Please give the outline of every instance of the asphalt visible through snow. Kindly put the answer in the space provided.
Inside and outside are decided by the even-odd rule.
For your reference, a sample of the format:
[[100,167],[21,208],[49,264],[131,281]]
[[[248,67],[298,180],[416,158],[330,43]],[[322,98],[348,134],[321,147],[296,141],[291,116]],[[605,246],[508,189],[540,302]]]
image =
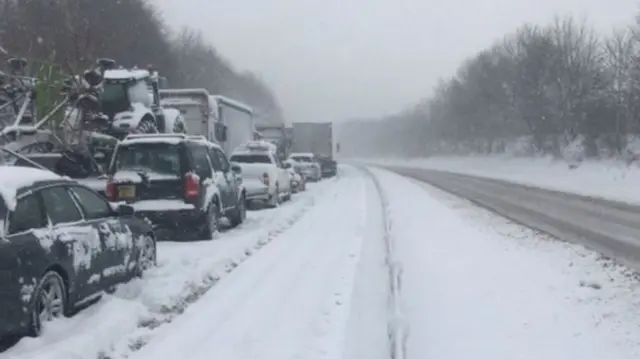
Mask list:
[[640,269],[640,207],[624,203],[599,198],[589,197],[517,184],[506,181],[426,169],[394,166],[380,166],[396,173],[428,184],[469,200],[523,225],[549,234],[560,239],[584,245],[635,269]]

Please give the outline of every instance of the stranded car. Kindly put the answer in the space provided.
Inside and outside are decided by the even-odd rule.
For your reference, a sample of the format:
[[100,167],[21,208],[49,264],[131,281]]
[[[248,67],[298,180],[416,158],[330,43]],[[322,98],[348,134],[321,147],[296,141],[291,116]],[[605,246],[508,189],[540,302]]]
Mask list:
[[0,166],[0,336],[11,334],[39,335],[44,325],[53,319],[71,314],[79,307],[100,296],[103,292],[142,273],[156,263],[156,244],[153,231],[147,223],[134,217],[134,210],[130,206],[122,205],[116,208],[95,192],[71,180],[41,169],[13,166]]
[[136,208],[136,213],[150,221],[160,239],[213,239],[219,229],[219,221],[222,216],[227,216],[233,227],[243,222],[246,216],[245,190],[242,181],[240,167],[231,165],[222,149],[202,136],[191,136],[180,134],[139,134],[128,136],[117,145],[108,172],[106,195],[112,201],[124,201]]
[[307,180],[319,182],[322,178],[322,173],[320,164],[318,163],[314,154],[312,153],[293,153],[289,155],[289,159],[294,161],[300,166],[301,170]]
[[283,201],[290,200],[292,191],[289,171],[285,169],[272,148],[262,146],[259,140],[254,143],[250,143],[235,150],[230,157],[231,161],[238,164],[242,167],[243,180],[247,189],[247,200],[254,202],[261,202],[265,203],[270,207],[276,207]]

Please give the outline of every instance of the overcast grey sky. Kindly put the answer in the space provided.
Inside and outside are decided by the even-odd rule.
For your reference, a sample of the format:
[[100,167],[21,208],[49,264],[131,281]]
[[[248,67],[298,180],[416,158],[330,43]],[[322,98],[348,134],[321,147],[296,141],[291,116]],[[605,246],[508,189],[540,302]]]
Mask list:
[[554,14],[572,14],[579,19],[588,19],[600,32],[608,32],[613,26],[622,27],[632,23],[638,6],[637,0],[329,0],[153,0],[159,4],[168,23],[176,27],[186,25],[203,30],[206,37],[237,67],[259,73],[275,91],[289,121],[333,121],[347,118],[375,116],[392,113],[411,105],[429,93],[439,78],[451,76],[463,60],[525,22],[543,23],[552,20]]

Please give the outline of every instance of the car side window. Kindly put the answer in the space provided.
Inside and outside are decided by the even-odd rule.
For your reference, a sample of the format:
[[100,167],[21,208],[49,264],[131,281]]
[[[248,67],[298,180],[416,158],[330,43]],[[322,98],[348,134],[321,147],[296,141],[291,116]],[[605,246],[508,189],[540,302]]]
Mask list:
[[212,177],[212,164],[208,154],[208,150],[206,147],[198,145],[192,145],[192,156],[194,161],[195,171],[202,179]]
[[219,158],[218,157],[216,149],[212,148],[208,148],[208,153],[212,163],[214,171],[221,171],[222,167],[222,163],[221,163]]
[[43,228],[47,226],[47,222],[44,213],[40,199],[37,194],[30,194],[18,200],[15,210],[9,215],[9,221],[8,234],[14,234],[26,231],[32,229]]
[[81,214],[76,204],[72,198],[71,195],[64,186],[58,186],[54,187],[46,188],[40,191],[43,201],[46,213],[52,224],[69,223],[80,221],[83,219]]
[[230,169],[230,164],[225,154],[219,149],[214,149],[214,150],[217,155],[218,161],[220,162],[221,166],[220,168],[222,172],[228,172]]
[[99,219],[108,217],[112,215],[113,211],[108,202],[99,195],[88,189],[78,186],[73,186],[69,188],[75,198],[82,208],[86,219]]

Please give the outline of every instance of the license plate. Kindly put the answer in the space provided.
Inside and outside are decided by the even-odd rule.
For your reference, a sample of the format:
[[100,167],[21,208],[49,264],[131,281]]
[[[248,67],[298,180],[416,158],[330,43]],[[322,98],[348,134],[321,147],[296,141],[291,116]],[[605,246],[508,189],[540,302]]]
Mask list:
[[119,186],[118,189],[118,197],[120,198],[127,199],[131,199],[135,198],[135,186],[133,185],[129,185],[125,186]]

